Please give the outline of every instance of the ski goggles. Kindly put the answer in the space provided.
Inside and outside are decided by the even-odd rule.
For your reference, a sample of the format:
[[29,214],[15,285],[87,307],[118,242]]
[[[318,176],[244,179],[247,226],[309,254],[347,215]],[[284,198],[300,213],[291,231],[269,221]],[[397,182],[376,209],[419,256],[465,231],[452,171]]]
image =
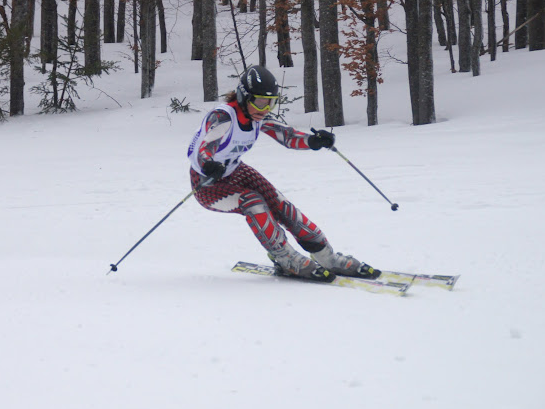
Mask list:
[[273,110],[276,105],[278,101],[278,96],[270,96],[252,95],[248,103],[255,109],[260,112],[268,110]]

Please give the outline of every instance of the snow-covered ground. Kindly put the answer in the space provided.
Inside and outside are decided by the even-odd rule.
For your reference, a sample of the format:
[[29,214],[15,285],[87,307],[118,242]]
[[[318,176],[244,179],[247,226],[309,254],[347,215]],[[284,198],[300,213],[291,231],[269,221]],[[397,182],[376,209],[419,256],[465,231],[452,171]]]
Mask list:
[[[121,106],[97,91],[83,91],[78,113],[50,116],[35,115],[36,96],[27,97],[27,115],[0,125],[0,275],[0,407],[7,409],[52,408],[149,409],[282,408],[483,409],[541,409],[545,407],[545,303],[542,296],[545,285],[545,108],[545,51],[512,50],[493,63],[483,56],[481,77],[449,72],[448,53],[434,45],[437,124],[411,127],[406,66],[388,62],[379,91],[379,127],[366,127],[365,99],[348,97],[354,85],[344,77],[346,126],[336,128],[337,146],[401,208],[397,212],[333,152],[288,151],[264,135],[246,158],[321,227],[337,250],[353,254],[379,268],[428,273],[463,274],[454,292],[414,286],[405,298],[233,273],[229,270],[237,260],[265,262],[267,257],[241,216],[210,213],[190,199],[120,265],[118,272],[105,275],[126,251],[190,191],[186,147],[204,112],[216,104],[202,102],[200,62],[189,61],[190,9],[184,5],[172,35],[171,51],[163,58],[153,98],[139,100],[139,76],[132,74],[131,63],[120,56],[126,45],[105,45],[106,58],[120,60],[126,71],[98,80],[96,85],[118,101]],[[291,124],[301,130],[323,127],[323,113],[304,114],[300,99],[287,115]],[[292,95],[302,95],[302,56],[298,54],[295,68],[286,69],[286,85],[297,85]],[[170,97],[186,98],[199,113],[171,114]],[[403,59],[405,46],[402,34],[393,34],[380,41]],[[234,88],[233,68],[219,66],[220,93]],[[269,66],[280,79],[283,74],[270,51]],[[35,74],[28,71],[27,88],[38,80]],[[399,8],[392,16],[402,22]]]

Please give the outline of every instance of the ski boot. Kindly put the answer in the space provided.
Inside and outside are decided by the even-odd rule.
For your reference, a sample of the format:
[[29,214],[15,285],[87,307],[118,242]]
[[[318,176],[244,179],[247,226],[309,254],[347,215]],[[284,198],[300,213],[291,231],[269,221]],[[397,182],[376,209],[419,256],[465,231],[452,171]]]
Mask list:
[[311,254],[311,258],[321,266],[331,272],[340,275],[359,278],[370,279],[375,279],[379,277],[382,271],[373,268],[367,264],[359,261],[350,255],[344,255],[341,253],[334,253],[331,246],[328,242],[325,248],[318,252]]
[[336,277],[335,275],[324,268],[317,265],[315,262],[294,250],[290,244],[286,243],[280,250],[275,252],[276,254],[269,252],[268,255],[271,260],[274,264],[278,275],[288,276],[292,276],[314,281],[325,282],[332,282]]

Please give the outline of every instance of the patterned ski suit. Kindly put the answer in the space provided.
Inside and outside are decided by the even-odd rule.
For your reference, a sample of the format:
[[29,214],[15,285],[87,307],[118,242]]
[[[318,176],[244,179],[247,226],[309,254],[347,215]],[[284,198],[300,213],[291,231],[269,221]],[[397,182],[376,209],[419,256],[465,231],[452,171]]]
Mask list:
[[260,131],[272,137],[278,142],[291,149],[310,149],[308,143],[309,134],[302,133],[273,120],[253,121],[245,116],[237,102],[232,102],[218,107],[207,114],[192,141],[188,150],[188,156],[191,162],[190,176],[193,189],[205,178],[201,168],[205,162],[211,160],[222,162],[227,167],[223,177],[210,186],[202,187],[194,196],[203,207],[213,211],[242,214],[260,242],[267,251],[274,252],[285,245],[286,237],[282,225],[291,233],[305,250],[313,253],[322,250],[326,245],[327,241],[321,230],[290,202],[266,179],[255,169],[240,161],[240,157],[254,146]]

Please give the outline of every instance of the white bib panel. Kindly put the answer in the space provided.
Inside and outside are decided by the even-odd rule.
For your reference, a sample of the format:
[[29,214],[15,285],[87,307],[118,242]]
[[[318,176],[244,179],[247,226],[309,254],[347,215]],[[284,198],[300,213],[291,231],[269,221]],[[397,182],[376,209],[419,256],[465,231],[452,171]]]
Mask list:
[[[239,160],[242,155],[251,149],[258,137],[261,126],[261,122],[253,121],[254,128],[250,131],[243,131],[240,127],[237,118],[236,110],[231,106],[224,104],[215,108],[227,112],[231,118],[231,125],[229,129],[221,139],[220,145],[217,151],[214,155],[213,159],[224,164],[226,168],[225,176],[229,175],[236,169],[239,164]],[[209,117],[210,112],[204,119],[200,127],[195,134],[189,147],[188,152],[188,156],[191,162],[191,167],[197,172],[203,175],[202,169],[200,167],[198,161],[198,150],[206,135],[205,127]]]

